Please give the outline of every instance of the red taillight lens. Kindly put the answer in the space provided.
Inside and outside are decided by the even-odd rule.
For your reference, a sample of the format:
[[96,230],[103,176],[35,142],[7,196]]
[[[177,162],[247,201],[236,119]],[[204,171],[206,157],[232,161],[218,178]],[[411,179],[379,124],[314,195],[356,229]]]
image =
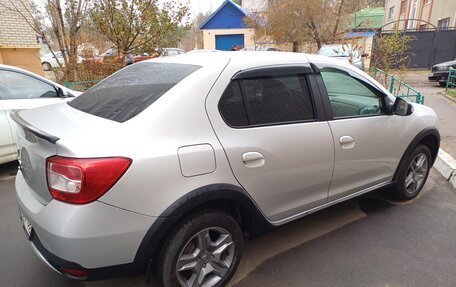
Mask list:
[[88,273],[87,270],[79,269],[73,269],[65,268],[61,268],[61,270],[64,274],[73,279],[77,279],[82,280],[86,279],[88,277]]
[[112,158],[95,158],[85,159],[71,158],[55,156],[47,159],[47,180],[49,190],[54,199],[69,203],[78,204],[86,204],[95,201],[109,190],[121,177],[131,165],[131,159],[118,157]]

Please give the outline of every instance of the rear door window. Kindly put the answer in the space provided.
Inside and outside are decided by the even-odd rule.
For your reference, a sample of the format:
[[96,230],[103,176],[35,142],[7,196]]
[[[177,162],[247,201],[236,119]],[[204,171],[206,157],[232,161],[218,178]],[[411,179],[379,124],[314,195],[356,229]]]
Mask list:
[[295,122],[312,121],[316,118],[306,76],[303,74],[291,74],[285,75],[258,77],[232,81],[223,95],[219,103],[219,109],[222,116],[229,126],[240,127],[291,123]]
[[104,80],[70,102],[69,105],[78,110],[100,117],[119,122],[124,122],[136,116],[152,104],[174,86],[201,67],[196,65],[172,63],[146,62],[141,62],[127,67]]

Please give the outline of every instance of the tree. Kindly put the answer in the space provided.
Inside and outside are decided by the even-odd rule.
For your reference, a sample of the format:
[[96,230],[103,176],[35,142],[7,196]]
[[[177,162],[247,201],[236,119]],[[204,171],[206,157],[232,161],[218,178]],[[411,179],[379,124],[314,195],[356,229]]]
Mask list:
[[59,48],[62,53],[66,67],[65,72],[68,81],[76,81],[77,57],[77,51],[80,43],[79,38],[80,34],[80,30],[87,17],[89,8],[90,0],[67,0],[63,1],[59,0],[47,0],[46,9],[53,33],[58,42]]
[[[63,56],[64,62],[64,78],[69,81],[73,81],[76,79],[77,59],[77,50],[79,43],[79,32],[86,18],[90,6],[91,0],[47,0],[44,3],[44,9],[40,10],[36,4],[27,0],[9,0],[9,5],[2,4],[13,12],[20,14],[36,32],[44,38],[50,50],[54,55],[54,51],[50,45],[50,38],[54,37],[58,43],[58,47]],[[63,64],[58,62],[61,66]]]
[[293,51],[298,51],[301,44],[307,42],[315,42],[319,49],[323,44],[332,42],[339,38],[345,31],[351,21],[351,14],[365,6],[366,0],[268,0],[269,6],[266,20],[262,14],[259,19],[254,16],[246,19],[247,25],[255,28],[270,36],[277,42],[289,42],[293,43]]
[[375,37],[375,42],[373,52],[373,60],[374,66],[381,68],[387,73],[394,68],[402,69],[407,66],[412,55],[409,51],[409,44],[414,38],[408,35],[403,31],[396,29],[391,33],[379,34]]
[[98,0],[95,4],[91,16],[95,27],[113,43],[120,54],[126,54],[132,50],[147,51],[168,46],[173,46],[177,44],[178,39],[181,34],[181,28],[187,26],[189,11],[187,4],[183,4],[176,0],[169,0],[163,3],[157,0]]

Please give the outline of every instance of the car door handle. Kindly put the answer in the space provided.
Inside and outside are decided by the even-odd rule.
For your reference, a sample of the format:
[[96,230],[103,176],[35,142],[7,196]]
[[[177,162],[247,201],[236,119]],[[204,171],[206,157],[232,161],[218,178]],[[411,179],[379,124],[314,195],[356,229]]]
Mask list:
[[342,136],[340,139],[340,143],[343,149],[352,149],[355,145],[355,141],[353,137],[349,136]]
[[264,165],[265,164],[265,160],[263,155],[261,153],[257,152],[247,152],[242,155],[242,160],[245,166],[251,168],[259,167]]

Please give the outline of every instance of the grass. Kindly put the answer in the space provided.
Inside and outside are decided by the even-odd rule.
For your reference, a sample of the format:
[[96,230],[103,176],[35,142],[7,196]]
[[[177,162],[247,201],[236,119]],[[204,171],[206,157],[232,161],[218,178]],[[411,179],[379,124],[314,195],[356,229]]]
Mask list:
[[456,98],[456,89],[447,89],[445,92],[448,96],[453,97],[455,100]]

